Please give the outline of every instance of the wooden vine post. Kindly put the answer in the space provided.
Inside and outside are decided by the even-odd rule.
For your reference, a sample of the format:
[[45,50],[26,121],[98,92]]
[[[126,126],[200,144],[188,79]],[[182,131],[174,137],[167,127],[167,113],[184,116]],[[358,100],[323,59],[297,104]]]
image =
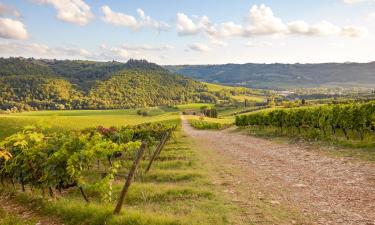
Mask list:
[[121,192],[115,209],[114,212],[115,215],[118,215],[121,211],[125,197],[131,184],[137,168],[143,156],[147,145],[143,140],[139,150],[138,151],[137,156],[130,170],[127,178]]
[[85,193],[82,187],[79,187],[79,189],[81,193],[82,196],[87,203],[91,202],[89,200],[89,199]]
[[162,139],[159,143],[156,149],[155,150],[153,155],[145,171],[146,174],[150,169],[154,160],[160,155],[160,153],[164,147],[166,143],[170,137],[172,132],[172,130],[170,130],[165,133]]

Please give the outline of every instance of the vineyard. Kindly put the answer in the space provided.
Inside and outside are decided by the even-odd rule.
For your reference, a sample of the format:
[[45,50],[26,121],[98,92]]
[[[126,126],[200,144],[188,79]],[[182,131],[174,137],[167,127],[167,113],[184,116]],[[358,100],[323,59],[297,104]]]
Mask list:
[[216,122],[212,122],[196,120],[189,120],[190,125],[194,128],[196,129],[203,130],[220,130],[225,129],[231,126],[231,124],[224,124]]
[[[63,111],[39,112],[31,115],[27,113],[13,116],[3,116],[3,122],[12,119],[13,123],[2,124],[6,127],[13,128],[10,132],[0,129],[4,138],[0,138],[0,205],[6,202],[10,204],[24,206],[25,209],[49,218],[56,218],[64,224],[113,224],[226,224],[229,210],[221,201],[207,183],[206,167],[202,169],[198,153],[192,148],[189,139],[181,135],[180,121],[176,112],[166,112],[158,110],[146,117],[136,114],[136,110],[114,111]],[[5,218],[0,218],[0,224],[10,221],[19,221],[21,225],[29,222],[18,216],[19,212],[5,211],[1,208],[0,215],[5,215]],[[49,126],[44,125],[51,119],[55,122]],[[28,124],[32,125],[22,129],[18,128]],[[62,119],[71,123],[59,123]],[[106,127],[95,125],[102,122]],[[144,125],[143,121],[153,121]],[[111,127],[117,123],[119,127]],[[33,221],[39,221],[38,217]]]
[[370,102],[368,103],[344,104],[337,104],[313,107],[306,107],[290,109],[278,109],[270,111],[250,114],[248,115],[237,116],[235,122],[237,126],[244,127],[255,127],[261,129],[270,128],[277,128],[279,133],[285,133],[293,135],[302,135],[316,138],[323,137],[325,138],[330,137],[336,138],[341,135],[347,140],[363,141],[367,138],[368,139],[374,138],[375,126],[375,102]]
[[[148,151],[150,160],[146,173],[151,167],[152,163],[159,155],[162,149],[171,136],[175,128],[160,124],[145,124],[132,127],[110,128],[99,127],[80,131],[71,131],[63,133],[46,134],[33,128],[30,128],[9,137],[0,143],[1,148],[0,175],[2,185],[7,187],[10,183],[14,189],[17,182],[24,192],[28,185],[32,191],[40,190],[44,194],[47,189],[50,197],[54,197],[56,189],[60,194],[67,189],[77,187],[86,203],[90,201],[89,197],[84,190],[90,190],[97,193],[104,202],[113,202],[112,185],[115,178],[120,175],[119,172],[124,170],[128,161],[134,161],[126,180],[126,184],[118,200],[118,206],[114,212],[119,213],[126,193],[139,163],[146,149],[158,144],[154,151]],[[95,179],[88,180],[87,175],[94,167],[100,176]]]

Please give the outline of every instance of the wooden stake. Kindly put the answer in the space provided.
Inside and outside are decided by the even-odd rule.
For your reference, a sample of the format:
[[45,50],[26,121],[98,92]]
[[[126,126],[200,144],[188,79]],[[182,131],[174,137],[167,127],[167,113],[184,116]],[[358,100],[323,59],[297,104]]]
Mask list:
[[89,203],[90,202],[82,187],[79,187],[79,189],[81,193],[81,194],[86,202]]
[[49,189],[49,193],[52,198],[55,198],[55,196],[52,188],[50,186]]
[[124,185],[119,197],[114,213],[116,215],[118,215],[121,211],[125,197],[131,184],[136,170],[144,154],[147,145],[143,140],[140,148],[138,151],[137,156],[130,170],[127,178]]
[[154,160],[158,157],[164,146],[167,140],[169,139],[170,135],[171,132],[169,131],[166,133],[165,134],[162,139],[159,143],[151,159],[150,160],[150,161],[145,171],[146,174],[150,169]]

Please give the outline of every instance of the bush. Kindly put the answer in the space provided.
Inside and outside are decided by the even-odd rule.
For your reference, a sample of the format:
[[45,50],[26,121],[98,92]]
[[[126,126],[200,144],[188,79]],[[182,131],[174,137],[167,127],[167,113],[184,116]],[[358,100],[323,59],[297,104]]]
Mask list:
[[232,125],[228,124],[224,124],[211,122],[204,121],[192,120],[188,122],[190,123],[190,124],[193,128],[201,130],[220,130],[228,128],[228,127]]

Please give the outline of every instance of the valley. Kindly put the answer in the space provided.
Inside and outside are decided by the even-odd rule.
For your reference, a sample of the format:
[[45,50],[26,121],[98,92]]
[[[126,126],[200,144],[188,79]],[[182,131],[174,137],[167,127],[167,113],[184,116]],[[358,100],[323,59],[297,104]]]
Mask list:
[[236,0],[228,1],[206,0],[173,1],[129,0],[0,0],[0,225],[375,225],[375,4],[375,0],[285,1]]
[[[155,64],[133,60],[126,63],[102,63],[75,61],[51,61],[28,59],[8,59],[1,62],[7,66],[0,69],[1,92],[0,105],[0,169],[1,184],[0,205],[1,224],[177,224],[371,224],[373,205],[372,173],[375,159],[374,144],[374,94],[370,89],[340,93],[341,89],[308,89],[302,88],[287,91],[259,89],[202,82],[171,73]],[[98,76],[94,79],[86,76],[86,70]],[[72,67],[63,73],[59,70],[60,66]]]

